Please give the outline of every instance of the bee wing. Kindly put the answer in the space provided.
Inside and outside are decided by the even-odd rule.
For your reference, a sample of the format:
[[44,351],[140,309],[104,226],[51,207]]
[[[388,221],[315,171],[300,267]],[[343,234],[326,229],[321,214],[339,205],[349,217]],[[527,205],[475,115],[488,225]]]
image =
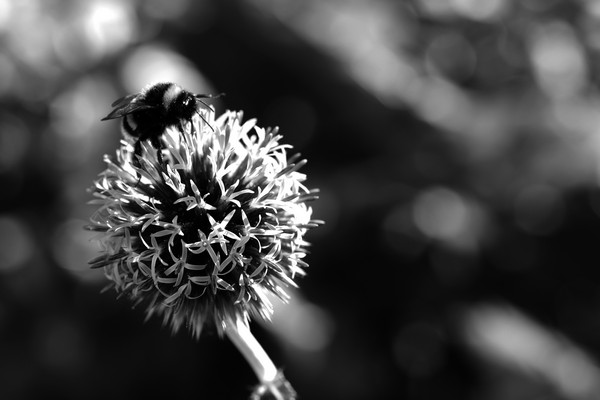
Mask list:
[[101,119],[102,121],[119,118],[140,110],[153,108],[155,107],[138,101],[134,102],[130,101],[136,96],[134,95],[130,95],[116,101],[112,106],[116,106],[107,116]]
[[114,101],[111,105],[111,107],[116,107],[121,105],[125,103],[129,103],[136,97],[140,95],[137,93],[133,94],[132,94],[124,96]]

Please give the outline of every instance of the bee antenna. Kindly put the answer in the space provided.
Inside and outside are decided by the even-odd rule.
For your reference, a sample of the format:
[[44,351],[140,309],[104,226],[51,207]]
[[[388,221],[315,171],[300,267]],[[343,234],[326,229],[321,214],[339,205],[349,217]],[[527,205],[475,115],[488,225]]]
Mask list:
[[[210,127],[213,132],[215,131],[211,124],[204,118],[198,110],[196,112],[201,119]],[[214,110],[213,111],[214,113]]]
[[205,102],[199,98],[197,98],[197,101],[203,105],[207,108],[214,112],[215,112],[215,110],[212,105],[210,105]]
[[215,111],[213,107],[201,99],[215,99],[225,95],[225,93],[220,93],[216,95],[206,94],[194,94],[194,96],[199,103],[200,103],[214,112]]

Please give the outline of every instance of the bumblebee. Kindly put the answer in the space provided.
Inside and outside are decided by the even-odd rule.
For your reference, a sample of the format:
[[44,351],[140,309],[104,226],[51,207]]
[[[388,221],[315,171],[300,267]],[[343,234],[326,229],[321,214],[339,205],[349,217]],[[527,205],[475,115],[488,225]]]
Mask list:
[[203,99],[220,97],[207,94],[194,94],[173,83],[168,82],[155,84],[146,88],[139,93],[127,95],[117,100],[111,104],[112,110],[102,121],[118,118],[122,118],[122,129],[124,133],[137,139],[134,145],[134,165],[140,166],[138,158],[141,154],[142,149],[141,142],[147,140],[157,149],[158,160],[162,163],[162,153],[163,145],[160,139],[166,128],[173,126],[183,127],[183,123],[191,120],[194,114],[198,114],[203,121],[209,124],[199,111],[201,106],[213,109]]

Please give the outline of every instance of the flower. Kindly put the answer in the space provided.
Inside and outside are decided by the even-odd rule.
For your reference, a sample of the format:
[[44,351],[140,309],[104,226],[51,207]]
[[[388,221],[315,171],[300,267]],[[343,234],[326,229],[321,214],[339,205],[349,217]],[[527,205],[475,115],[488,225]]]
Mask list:
[[242,113],[229,111],[215,119],[213,110],[203,109],[191,121],[166,128],[161,138],[163,149],[157,149],[147,141],[141,142],[142,154],[135,155],[134,142],[123,139],[115,157],[105,156],[107,167],[99,176],[91,190],[98,208],[92,217],[89,229],[97,231],[103,254],[89,262],[93,268],[102,268],[117,292],[127,295],[137,304],[146,303],[148,317],[156,313],[175,332],[184,324],[198,337],[206,324],[213,324],[221,334],[226,327],[226,321],[248,321],[251,315],[269,319],[273,311],[268,296],[270,292],[285,301],[287,286],[296,286],[295,278],[305,274],[306,263],[303,259],[309,245],[304,239],[305,233],[322,222],[311,219],[312,209],[306,204],[317,197],[317,190],[310,190],[303,185],[306,176],[297,170],[307,162],[294,156],[288,158],[287,151],[291,146],[281,144],[277,129],[262,129],[252,120],[242,123]]

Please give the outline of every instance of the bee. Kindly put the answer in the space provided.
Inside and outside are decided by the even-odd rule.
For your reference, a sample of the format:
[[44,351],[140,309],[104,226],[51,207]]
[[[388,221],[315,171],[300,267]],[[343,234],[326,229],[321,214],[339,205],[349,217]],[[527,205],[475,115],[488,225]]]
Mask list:
[[176,126],[182,129],[184,122],[191,121],[194,114],[198,114],[201,119],[210,126],[206,120],[199,111],[201,106],[213,109],[203,99],[217,98],[222,94],[215,96],[207,94],[194,94],[173,83],[165,82],[155,84],[144,89],[139,93],[131,94],[114,101],[111,105],[113,109],[102,121],[118,118],[122,118],[122,131],[126,134],[137,139],[134,145],[134,165],[139,166],[139,157],[142,151],[142,141],[148,140],[157,150],[158,161],[162,163],[162,153],[163,145],[160,139],[167,127]]

